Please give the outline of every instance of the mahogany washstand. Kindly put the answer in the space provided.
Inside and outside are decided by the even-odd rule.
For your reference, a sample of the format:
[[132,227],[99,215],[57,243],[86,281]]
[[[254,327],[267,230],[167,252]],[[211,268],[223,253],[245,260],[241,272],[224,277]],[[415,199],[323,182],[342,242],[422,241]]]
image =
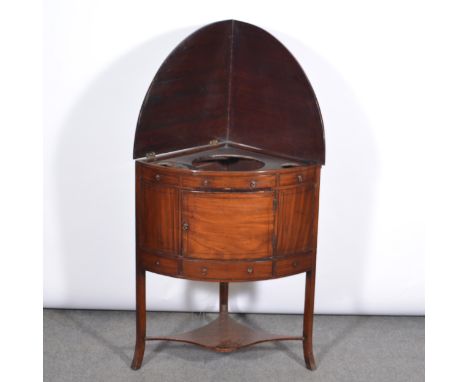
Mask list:
[[[145,341],[156,340],[179,341],[198,345],[220,352],[229,352],[261,342],[280,340],[302,340],[306,367],[315,368],[312,346],[312,337],[320,171],[325,159],[324,133],[319,107],[311,86],[299,64],[283,45],[271,35],[258,27],[231,19],[208,25],[195,32],[179,44],[160,67],[145,97],[138,120],[133,153],[136,164],[136,342],[132,369],[140,368],[144,354]],[[147,271],[179,278],[220,283],[220,312],[218,318],[204,327],[190,332],[162,337],[146,336],[145,276]],[[303,331],[301,336],[279,335],[249,328],[235,321],[228,315],[228,282],[265,280],[298,274],[306,273]]]

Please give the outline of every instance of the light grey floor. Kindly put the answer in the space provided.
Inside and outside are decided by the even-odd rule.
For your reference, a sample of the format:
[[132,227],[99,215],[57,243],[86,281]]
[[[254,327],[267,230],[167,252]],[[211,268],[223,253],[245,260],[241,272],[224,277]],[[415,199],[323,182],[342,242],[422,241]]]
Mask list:
[[[304,366],[301,343],[296,341],[261,344],[229,354],[220,354],[186,344],[162,342],[147,342],[145,356],[141,370],[136,371],[130,370],[134,341],[134,313],[122,311],[46,310],[44,312],[44,382],[89,381],[127,381],[289,381],[372,381],[413,382],[424,381],[424,317],[330,316],[315,316],[314,349],[318,370],[308,371]],[[147,335],[161,335],[192,329],[208,322],[216,316],[211,314],[148,312]],[[302,315],[256,315],[233,315],[238,321],[278,333],[301,335],[302,325]]]

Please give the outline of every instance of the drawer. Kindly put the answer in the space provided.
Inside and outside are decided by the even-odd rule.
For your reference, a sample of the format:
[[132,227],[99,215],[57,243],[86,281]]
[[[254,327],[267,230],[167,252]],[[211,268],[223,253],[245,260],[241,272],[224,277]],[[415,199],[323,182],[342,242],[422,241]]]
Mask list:
[[183,260],[183,275],[188,278],[202,280],[217,280],[240,281],[257,280],[271,278],[272,274],[272,261],[217,261]]
[[173,258],[169,257],[155,255],[147,253],[141,253],[141,257],[140,257],[143,267],[149,271],[162,274],[174,276],[178,276],[178,262],[177,258]]
[[178,185],[179,181],[178,176],[167,172],[167,171],[156,168],[141,166],[140,169],[140,175],[141,179],[155,184],[168,185]]
[[276,260],[275,268],[275,272],[276,276],[283,276],[290,275],[307,271],[312,269],[313,265],[313,257],[311,253],[307,255],[294,256],[290,256],[280,259]]
[[315,167],[309,167],[297,171],[285,173],[279,176],[279,186],[288,186],[297,185],[308,182],[316,182],[316,174]]
[[182,186],[192,188],[200,188],[211,189],[215,188],[228,189],[238,189],[253,190],[258,189],[273,188],[276,183],[276,179],[274,175],[233,176],[224,176],[202,175],[195,175],[182,177],[181,182]]

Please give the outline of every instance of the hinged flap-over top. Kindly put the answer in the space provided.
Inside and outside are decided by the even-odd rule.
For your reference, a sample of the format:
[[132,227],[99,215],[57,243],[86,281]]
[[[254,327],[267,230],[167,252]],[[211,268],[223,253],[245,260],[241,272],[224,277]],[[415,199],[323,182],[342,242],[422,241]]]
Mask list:
[[198,30],[181,42],[167,58],[158,71],[145,97],[138,120],[134,145],[133,159],[142,157],[151,152],[159,154],[213,144],[212,142],[243,145],[275,155],[324,164],[325,160],[325,148],[323,126],[319,107],[311,85],[297,61],[279,41],[267,32],[253,25],[233,20],[229,20],[208,25]]

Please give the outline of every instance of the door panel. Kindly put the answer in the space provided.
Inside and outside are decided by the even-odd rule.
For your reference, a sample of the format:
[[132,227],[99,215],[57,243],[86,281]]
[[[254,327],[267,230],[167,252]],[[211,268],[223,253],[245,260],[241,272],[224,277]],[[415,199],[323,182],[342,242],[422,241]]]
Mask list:
[[313,182],[302,186],[279,191],[278,206],[277,243],[276,254],[281,255],[307,252],[312,250],[313,242],[314,197],[315,193],[315,188]]
[[138,207],[139,227],[138,244],[140,248],[157,252],[177,255],[179,251],[179,223],[178,192],[177,188],[158,186],[141,180],[139,195],[137,196],[139,203]]
[[241,193],[207,192],[191,192],[187,191],[182,193],[183,252],[186,257],[209,259],[251,259],[269,257],[272,252],[272,237],[274,224],[273,207],[273,192]]

